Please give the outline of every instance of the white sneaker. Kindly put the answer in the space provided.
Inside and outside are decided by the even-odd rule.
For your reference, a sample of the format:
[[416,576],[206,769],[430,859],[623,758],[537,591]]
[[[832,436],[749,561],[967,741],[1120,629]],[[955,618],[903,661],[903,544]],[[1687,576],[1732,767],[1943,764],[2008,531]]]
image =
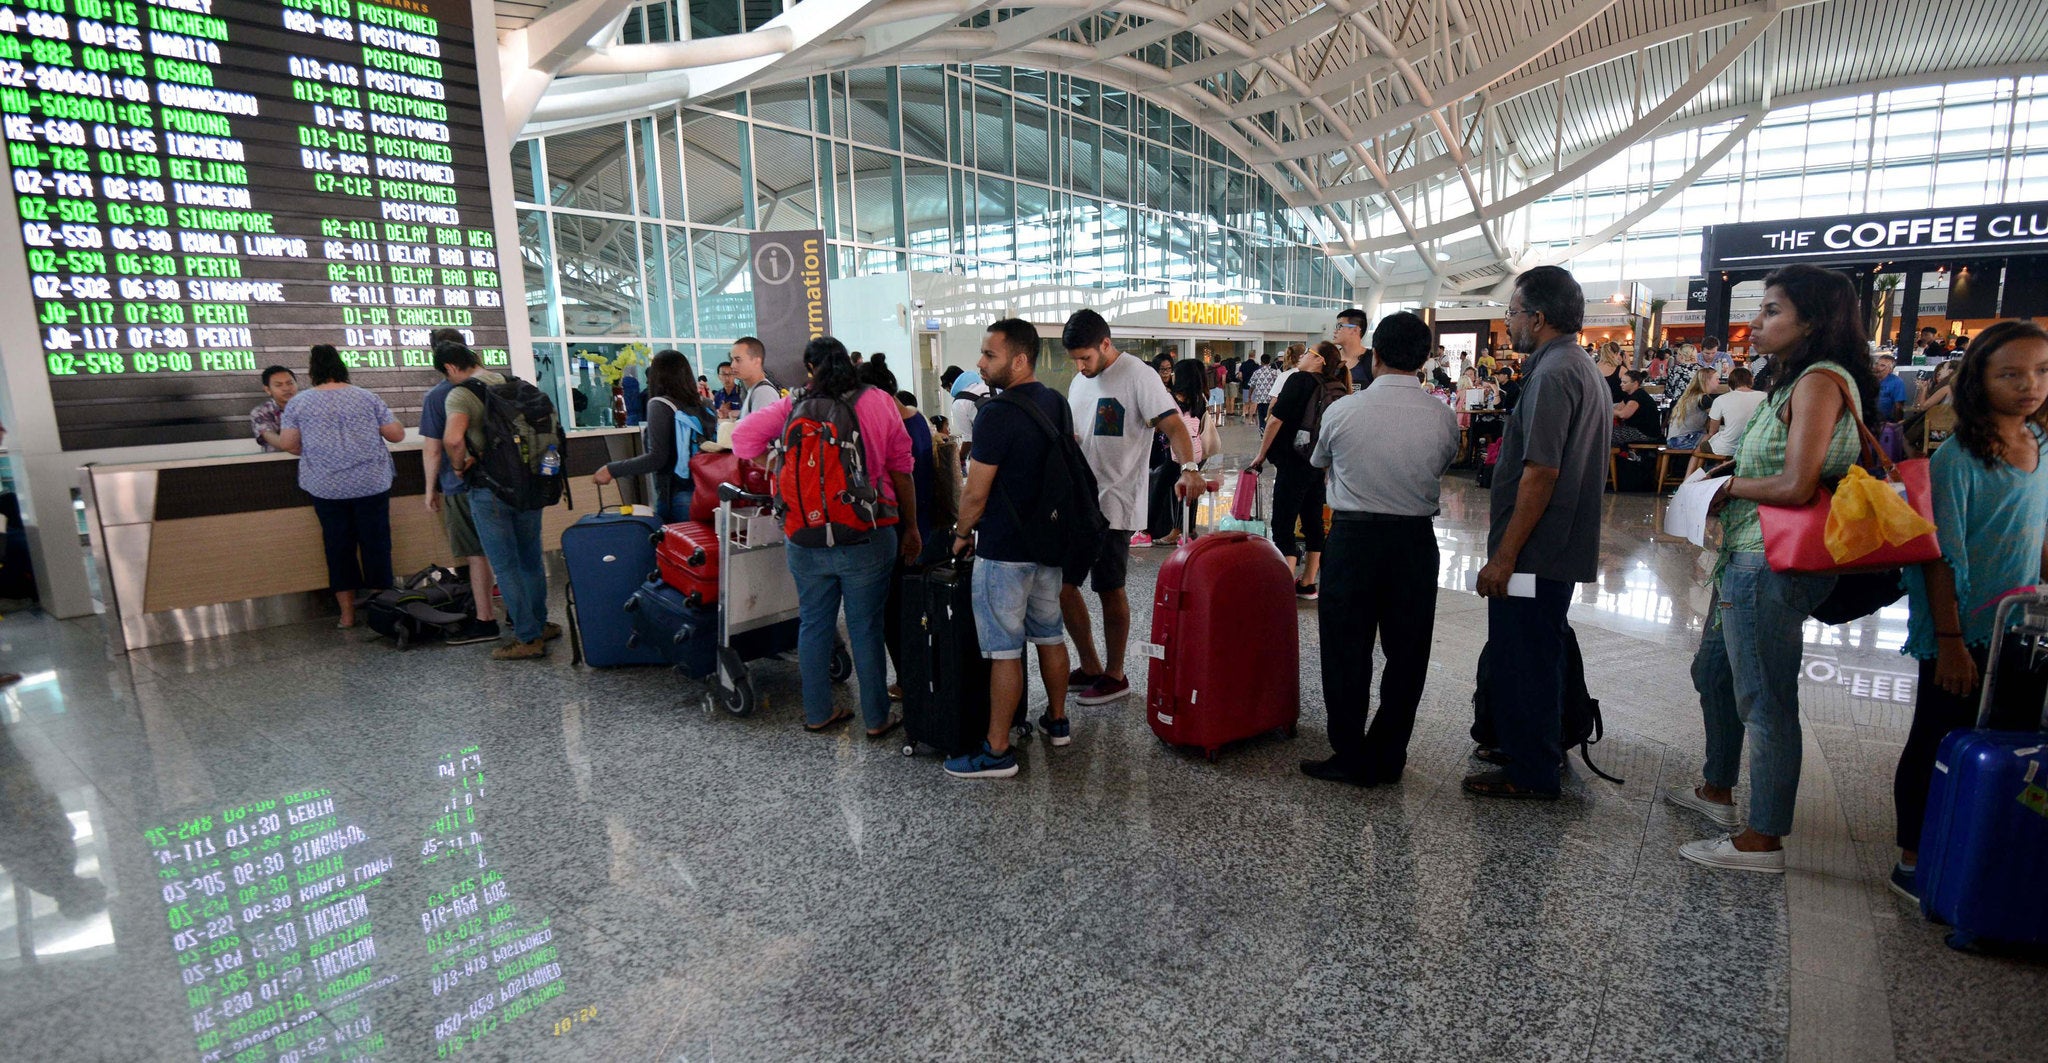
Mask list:
[[1677,790],[1665,788],[1664,798],[1673,805],[1696,812],[1706,817],[1718,826],[1733,828],[1738,824],[1738,816],[1732,804],[1726,805],[1710,801],[1700,796],[1696,787]]
[[1679,855],[1687,860],[1710,868],[1747,871],[1770,874],[1782,874],[1785,869],[1785,857],[1783,849],[1767,852],[1743,852],[1734,847],[1730,836],[1724,835],[1717,838],[1686,843],[1680,846]]

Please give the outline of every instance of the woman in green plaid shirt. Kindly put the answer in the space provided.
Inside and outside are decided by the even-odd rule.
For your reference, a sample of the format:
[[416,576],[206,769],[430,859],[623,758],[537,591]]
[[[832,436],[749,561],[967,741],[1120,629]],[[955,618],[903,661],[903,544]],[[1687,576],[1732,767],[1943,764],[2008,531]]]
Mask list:
[[[1833,590],[1834,577],[1779,573],[1766,565],[1758,503],[1795,507],[1810,501],[1823,484],[1843,475],[1861,452],[1856,421],[1873,402],[1875,383],[1853,283],[1841,273],[1796,264],[1772,273],[1751,331],[1752,343],[1783,370],[1763,405],[1751,417],[1738,446],[1734,472],[1718,497],[1724,536],[1716,576],[1714,615],[1710,616],[1691,670],[1701,701],[1706,733],[1705,784],[1687,791],[1666,791],[1667,800],[1702,814],[1731,833],[1681,846],[1680,856],[1708,867],[1775,873],[1784,871],[1782,839],[1791,829],[1802,751],[1797,691],[1806,615]],[[1732,800],[1745,740],[1749,748],[1751,789],[1746,829],[1736,832],[1739,819]]]

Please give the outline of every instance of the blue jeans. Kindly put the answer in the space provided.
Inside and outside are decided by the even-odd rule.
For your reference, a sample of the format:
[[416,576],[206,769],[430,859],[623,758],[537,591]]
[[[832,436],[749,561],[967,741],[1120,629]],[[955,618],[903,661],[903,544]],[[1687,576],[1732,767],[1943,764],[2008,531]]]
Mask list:
[[1538,577],[1535,597],[1488,597],[1489,699],[1498,749],[1511,759],[1505,771],[1514,786],[1550,793],[1559,792],[1562,757],[1561,723],[1565,682],[1565,632],[1573,583]]
[[877,528],[866,544],[818,548],[786,545],[787,563],[796,584],[800,601],[799,653],[806,723],[823,725],[834,714],[829,665],[836,641],[837,618],[843,601],[863,714],[868,729],[884,727],[889,716],[883,615],[898,544],[895,527]]
[[686,522],[690,520],[690,513],[693,497],[689,492],[680,490],[669,500],[666,507],[659,510],[658,514],[665,524]]
[[514,509],[486,487],[470,491],[471,513],[479,539],[495,575],[516,640],[523,643],[541,639],[547,619],[548,589],[541,541],[542,511]]
[[1796,692],[1803,652],[1802,627],[1809,613],[1833,589],[1835,577],[1783,574],[1770,570],[1761,552],[1731,554],[1716,587],[1716,613],[1709,621],[1692,664],[1692,676],[1701,701],[1706,738],[1705,782],[1713,787],[1733,788],[1739,780],[1742,750],[1747,737],[1751,759],[1748,827],[1761,834],[1780,837],[1790,833],[1802,760],[1802,736]]

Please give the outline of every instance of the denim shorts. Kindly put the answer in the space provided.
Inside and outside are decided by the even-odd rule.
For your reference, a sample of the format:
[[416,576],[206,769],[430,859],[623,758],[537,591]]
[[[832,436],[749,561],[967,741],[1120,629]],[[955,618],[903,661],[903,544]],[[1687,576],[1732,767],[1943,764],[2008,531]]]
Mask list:
[[1056,645],[1065,641],[1060,606],[1061,571],[1057,566],[975,559],[972,580],[973,609],[982,657],[997,660],[1021,659],[1025,644]]

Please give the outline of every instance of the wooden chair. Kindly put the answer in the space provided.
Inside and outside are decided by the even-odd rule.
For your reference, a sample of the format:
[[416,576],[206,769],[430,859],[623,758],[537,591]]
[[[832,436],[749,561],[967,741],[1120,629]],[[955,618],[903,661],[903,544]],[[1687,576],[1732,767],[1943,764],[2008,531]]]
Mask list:
[[1667,446],[1659,448],[1655,485],[1656,491],[1660,493],[1665,490],[1670,479],[1672,458],[1687,459],[1678,467],[1676,482],[1682,482],[1689,473],[1693,460],[1702,456],[1699,450],[1672,448]]
[[1931,454],[1954,431],[1956,423],[1956,413],[1953,405],[1946,403],[1926,409],[1922,418],[1920,438],[1917,442],[1921,454]]

